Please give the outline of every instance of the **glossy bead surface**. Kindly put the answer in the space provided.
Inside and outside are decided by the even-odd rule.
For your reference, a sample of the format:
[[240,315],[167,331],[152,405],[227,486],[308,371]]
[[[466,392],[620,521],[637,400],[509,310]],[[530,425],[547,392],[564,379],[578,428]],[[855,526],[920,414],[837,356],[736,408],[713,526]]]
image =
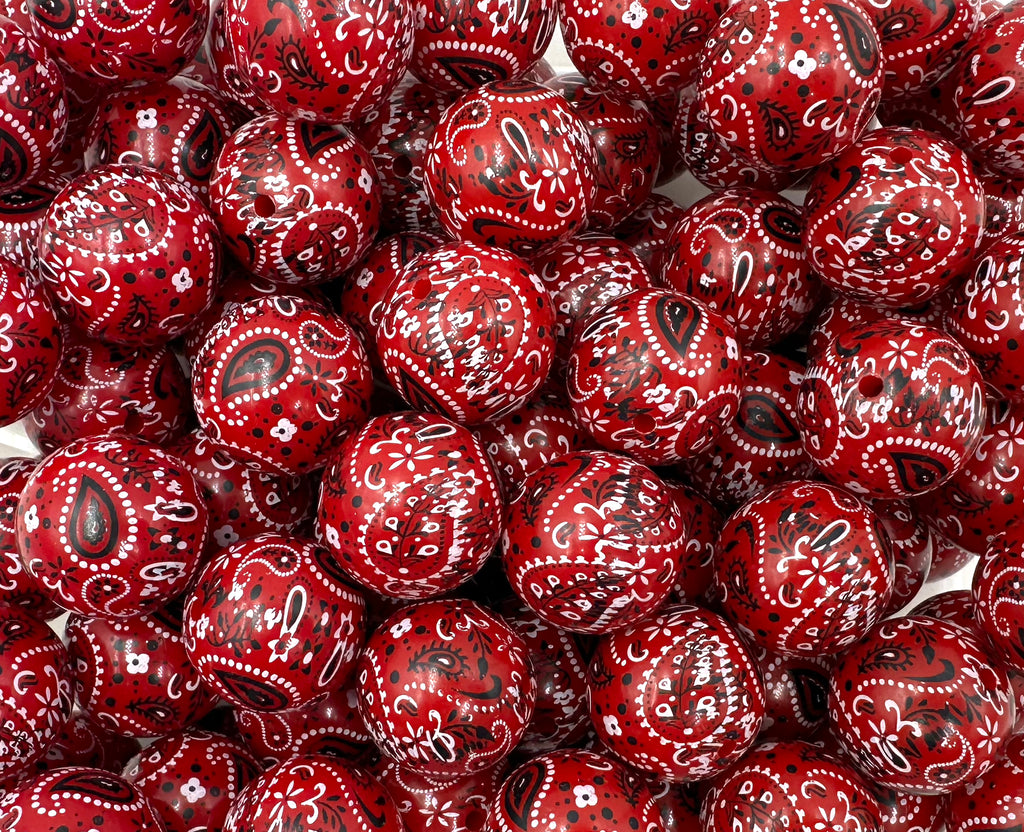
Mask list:
[[502,247],[521,255],[570,237],[584,228],[595,199],[594,152],[587,127],[560,93],[528,81],[490,83],[464,95],[446,110],[431,141],[425,165],[425,187],[435,213],[445,230],[456,238],[471,242]]
[[1010,684],[1005,672],[992,666],[978,641],[963,629],[932,619],[914,616],[882,622],[861,642],[841,657],[831,678],[829,711],[833,732],[864,774],[881,785],[920,794],[946,794],[973,780],[991,768],[1014,726]]
[[951,142],[924,131],[907,128],[884,128],[871,131],[812,176],[806,197],[804,242],[810,265],[826,284],[844,295],[878,306],[897,308],[919,304],[939,294],[970,267],[985,224],[984,192],[968,157]]
[[892,545],[895,569],[892,594],[887,611],[894,614],[912,601],[927,580],[931,569],[935,546],[934,536],[926,521],[910,502],[898,500],[867,500],[868,503],[878,516]]
[[527,403],[547,377],[553,361],[555,341],[555,315],[550,298],[539,278],[521,258],[500,249],[469,243],[449,243],[420,256],[399,273],[381,310],[376,346],[388,379],[415,409],[439,413],[456,422],[472,425],[501,418]]
[[112,164],[94,168],[71,181],[49,206],[40,235],[39,255],[40,275],[61,308],[63,317],[76,329],[92,338],[128,346],[155,346],[183,333],[210,302],[220,277],[221,252],[218,228],[206,208],[189,188],[156,171],[134,165]]
[[11,260],[35,275],[38,268],[38,248],[39,232],[42,227],[46,210],[56,196],[68,182],[68,176],[55,172],[46,172],[11,193],[0,195],[0,255]]
[[883,617],[892,593],[894,567],[890,543],[878,517],[866,504],[848,492],[833,485],[806,481],[793,481],[772,488],[745,504],[726,521],[719,538],[714,559],[716,596],[726,617],[754,642],[781,655],[814,656],[839,654],[856,643]]
[[972,581],[972,596],[977,630],[985,637],[990,655],[1007,669],[1024,673],[1024,524],[1018,522],[992,540],[977,564]]
[[19,503],[16,527],[23,563],[60,606],[80,615],[119,618],[156,610],[182,592],[196,572],[207,539],[208,514],[199,485],[182,462],[151,443],[125,436],[105,435],[75,441],[46,458],[31,475]]
[[555,627],[581,633],[601,634],[635,624],[660,607],[674,585],[687,539],[680,511],[660,479],[650,469],[629,458],[604,451],[582,451],[557,458],[529,475],[508,508],[501,548],[505,571],[516,594],[535,612]]
[[200,573],[185,605],[183,630],[186,653],[207,686],[234,705],[259,711],[275,711],[306,706],[318,697],[344,685],[352,669],[365,635],[365,600],[348,582],[331,555],[325,550],[301,539],[283,535],[267,534],[239,542],[217,554]]
[[700,301],[669,290],[650,289],[631,292],[593,310],[578,326],[570,355],[568,377],[569,398],[578,420],[604,448],[628,453],[645,464],[666,465],[690,457],[709,447],[738,409],[742,366],[735,328],[720,314]]
[[22,607],[36,618],[48,620],[60,614],[61,610],[23,565],[19,554],[16,527],[16,512],[21,493],[31,474],[38,464],[38,460],[22,457],[12,457],[0,460],[0,603]]
[[813,309],[820,288],[807,263],[802,238],[804,223],[800,209],[787,199],[771,192],[736,188],[709,195],[693,204],[671,231],[661,278],[666,286],[700,300],[725,316],[735,328],[737,338],[744,347],[759,348],[770,346],[798,329]]
[[370,153],[346,128],[277,116],[264,116],[250,121],[231,135],[221,148],[210,178],[210,204],[224,235],[225,245],[244,269],[281,285],[308,286],[340,277],[366,252],[379,228],[380,188]]
[[946,828],[951,832],[1010,832],[1024,824],[1024,736],[1017,735],[1011,738],[1007,743],[998,762],[982,776],[953,794],[946,810]]
[[733,628],[722,617],[695,606],[672,606],[636,626],[608,635],[598,643],[588,671],[588,694],[592,724],[605,747],[635,768],[677,782],[707,779],[719,774],[738,761],[754,742],[765,715],[765,691],[752,656]]
[[521,739],[533,713],[537,690],[525,642],[501,617],[468,600],[428,600],[398,610],[377,628],[360,656],[356,677],[360,712],[378,748],[390,758],[427,776],[449,781],[485,771],[504,760]]
[[858,139],[867,127],[880,101],[884,72],[877,34],[868,14],[851,0],[825,3],[820,0],[742,0],[729,8],[710,32],[710,47],[702,56],[697,96],[711,127],[727,147],[760,169],[809,169],[836,155]]
[[805,448],[820,471],[831,480],[861,494],[887,499],[910,497],[939,487],[965,465],[981,439],[985,418],[984,394],[980,373],[963,347],[943,332],[908,319],[888,319],[858,325],[838,335],[808,367],[801,389],[798,406]]
[[765,715],[759,739],[784,740],[810,739],[827,726],[828,712],[828,688],[832,662],[831,657],[817,656],[780,656],[758,646],[752,652],[765,689]]
[[262,470],[296,476],[324,467],[327,455],[367,419],[372,385],[367,355],[356,334],[344,320],[316,303],[285,294],[243,304],[227,313],[208,336],[194,364],[192,382],[194,403],[201,427],[210,440],[225,446],[233,457]]
[[432,414],[401,412],[373,418],[332,457],[325,471],[318,508],[318,532],[343,569],[355,581],[379,594],[406,599],[422,599],[442,594],[471,579],[491,553],[501,531],[503,507],[498,483],[480,441],[466,428]]

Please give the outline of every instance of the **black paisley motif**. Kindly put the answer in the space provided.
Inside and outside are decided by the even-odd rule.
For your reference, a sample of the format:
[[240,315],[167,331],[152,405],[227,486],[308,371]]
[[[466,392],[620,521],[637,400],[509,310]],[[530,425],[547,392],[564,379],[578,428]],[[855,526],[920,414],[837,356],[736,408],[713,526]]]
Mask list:
[[102,559],[108,557],[117,545],[119,526],[115,505],[105,489],[88,475],[83,474],[71,513],[69,527],[69,541],[75,552],[84,557],[92,559]]
[[198,180],[204,180],[210,177],[216,159],[225,137],[218,122],[207,112],[203,112],[192,132],[183,143],[180,151],[179,158],[182,169],[188,177]]
[[679,355],[685,355],[693,339],[700,321],[700,312],[698,308],[690,303],[669,297],[661,297],[656,301],[654,318],[661,334],[672,349]]
[[799,123],[798,117],[787,108],[775,102],[763,100],[758,102],[758,112],[765,129],[766,138],[770,147],[776,150],[785,150],[794,144],[796,131]]
[[232,357],[224,373],[221,394],[226,398],[230,396],[256,389],[268,388],[286,375],[291,365],[291,354],[278,339],[264,338],[250,342]]
[[861,13],[853,11],[848,6],[831,3],[825,3],[826,7],[833,15],[839,27],[846,49],[847,55],[856,72],[863,77],[870,77],[876,74],[879,68],[880,54],[877,39]]
[[66,31],[72,28],[78,21],[77,9],[73,0],[42,0],[42,2],[29,3],[28,7],[32,17],[39,21],[44,29],[54,29],[60,31]]
[[907,493],[918,493],[928,490],[947,477],[950,471],[942,462],[932,457],[921,454],[897,451],[892,451],[890,455],[902,488]]
[[771,235],[790,246],[802,246],[802,236],[803,224],[799,214],[786,207],[777,205],[769,205],[762,214],[762,221],[765,228]]
[[0,124],[0,184],[16,182],[25,178],[30,168],[30,161],[19,139]]
[[64,793],[85,795],[101,801],[122,805],[130,805],[138,801],[138,795],[127,783],[120,778],[103,771],[74,771],[48,784],[52,793]]
[[503,80],[507,77],[507,69],[500,64],[483,58],[467,55],[448,55],[440,54],[436,59],[448,75],[461,86],[467,89],[474,89],[492,81]]
[[288,700],[282,693],[272,686],[225,669],[215,668],[211,671],[230,693],[237,699],[253,710],[264,711],[276,711],[284,709],[288,704]]
[[759,393],[744,395],[737,417],[737,424],[745,433],[760,443],[767,445],[793,444],[800,441],[800,430],[771,396]]
[[510,821],[519,829],[526,830],[530,828],[530,819],[531,811],[545,780],[545,769],[543,763],[534,761],[525,765],[516,772],[504,789],[504,794],[502,802],[504,810]]

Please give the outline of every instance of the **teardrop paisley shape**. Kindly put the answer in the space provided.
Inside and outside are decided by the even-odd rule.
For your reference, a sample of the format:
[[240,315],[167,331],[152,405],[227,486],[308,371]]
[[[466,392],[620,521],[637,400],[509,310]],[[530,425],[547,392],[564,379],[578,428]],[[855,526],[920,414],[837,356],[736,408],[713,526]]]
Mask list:
[[69,528],[69,537],[72,548],[81,556],[92,559],[102,559],[109,556],[117,544],[119,527],[115,505],[105,489],[91,477],[84,474],[71,513]]
[[291,357],[289,352],[281,342],[272,338],[262,338],[248,343],[232,357],[224,373],[221,394],[224,398],[256,389],[266,389],[285,376],[291,366]]

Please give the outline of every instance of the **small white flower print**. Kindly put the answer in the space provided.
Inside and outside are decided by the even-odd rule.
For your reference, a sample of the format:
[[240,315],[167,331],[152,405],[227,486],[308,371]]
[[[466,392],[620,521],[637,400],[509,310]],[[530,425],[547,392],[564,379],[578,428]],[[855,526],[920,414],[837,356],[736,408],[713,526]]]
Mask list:
[[578,785],[573,788],[576,806],[579,808],[586,808],[597,804],[598,799],[594,785]]
[[370,173],[363,167],[358,179],[358,184],[368,195],[371,191],[374,183],[374,180]]
[[193,281],[190,276],[187,268],[183,268],[171,277],[171,281],[178,293],[182,293],[193,287]]
[[412,629],[411,619],[407,618],[404,618],[389,629],[389,631],[393,638],[400,638]]
[[797,50],[787,66],[789,72],[795,75],[801,80],[807,80],[811,74],[818,66],[817,61],[804,50]]
[[227,600],[232,601],[237,601],[241,600],[244,594],[244,587],[238,583],[233,583],[227,595]]
[[138,111],[136,118],[138,126],[143,129],[152,129],[156,128],[158,124],[156,116],[157,112],[155,108],[147,108]]
[[261,181],[265,190],[277,193],[281,193],[288,187],[288,178],[283,174],[266,175]]
[[34,533],[40,524],[36,505],[32,505],[25,514],[23,520],[26,531],[30,533]]
[[126,655],[126,669],[129,674],[139,675],[148,673],[150,658],[148,654],[139,654],[128,652]]
[[297,432],[297,427],[286,418],[281,418],[275,427],[270,429],[271,436],[283,442],[287,443]]
[[0,72],[0,94],[6,93],[16,82],[16,77],[10,70],[5,68],[1,74]]
[[627,10],[623,15],[622,21],[632,28],[637,29],[641,28],[648,15],[647,11],[639,0],[633,0]]
[[615,715],[610,714],[605,716],[603,721],[606,732],[611,736],[622,736],[622,730]]
[[193,804],[204,798],[208,792],[202,785],[198,777],[192,777],[182,785],[180,790],[182,795],[189,804]]
[[218,546],[222,547],[226,547],[231,545],[239,539],[239,535],[233,529],[231,525],[228,524],[214,530],[213,534]]

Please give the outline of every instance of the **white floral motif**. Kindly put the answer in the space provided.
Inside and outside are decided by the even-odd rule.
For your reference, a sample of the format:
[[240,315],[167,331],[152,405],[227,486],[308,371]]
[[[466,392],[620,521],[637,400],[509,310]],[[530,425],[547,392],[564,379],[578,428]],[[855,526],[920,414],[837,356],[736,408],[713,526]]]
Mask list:
[[907,358],[913,358],[917,356],[917,352],[909,349],[910,339],[905,339],[899,343],[894,340],[889,340],[890,349],[883,354],[883,359],[888,359],[889,363],[888,368],[890,372],[898,365],[905,370],[914,362],[908,362]]
[[182,293],[193,287],[193,281],[190,276],[187,268],[183,268],[172,276],[171,281],[178,293]]
[[609,714],[604,717],[604,724],[606,732],[611,736],[622,736],[622,730],[615,715]]
[[228,524],[215,529],[213,533],[218,546],[222,547],[226,547],[236,542],[240,538],[231,525]]
[[277,425],[270,429],[270,435],[282,442],[287,443],[297,432],[297,427],[286,418],[282,418],[278,421]]
[[580,808],[585,808],[596,805],[598,800],[594,785],[578,785],[573,788],[573,792],[576,806]]
[[40,524],[36,505],[32,505],[25,514],[23,520],[26,531],[33,534]]
[[202,785],[198,777],[192,777],[182,785],[180,789],[182,796],[186,799],[189,804],[193,804],[204,798],[208,792]]
[[811,74],[818,66],[816,59],[810,56],[806,51],[801,49],[796,51],[787,66],[789,72],[795,75],[801,80],[807,80]]
[[156,116],[158,111],[154,108],[147,108],[138,111],[136,118],[138,126],[143,129],[151,129],[156,128],[158,124]]
[[373,188],[374,180],[370,173],[364,168],[363,168],[360,173],[358,180],[358,184],[368,195]]
[[407,618],[403,618],[402,620],[392,626],[389,630],[392,637],[396,639],[400,638],[412,629],[411,619]]
[[623,22],[635,30],[641,28],[648,15],[647,11],[639,0],[632,0],[628,9],[623,15]]
[[16,82],[16,76],[12,73],[10,69],[5,68],[1,74],[0,72],[0,94],[6,93]]
[[149,655],[144,653],[140,654],[126,652],[126,669],[128,673],[136,675],[144,674],[148,672],[150,659]]

